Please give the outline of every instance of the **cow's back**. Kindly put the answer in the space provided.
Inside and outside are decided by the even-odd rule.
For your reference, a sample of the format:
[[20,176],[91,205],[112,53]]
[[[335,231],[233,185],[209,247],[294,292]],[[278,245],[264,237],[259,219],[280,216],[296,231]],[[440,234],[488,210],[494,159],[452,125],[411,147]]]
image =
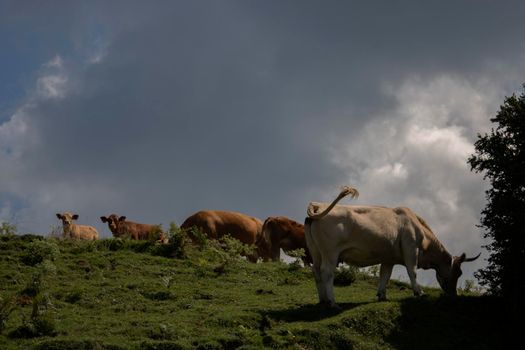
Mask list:
[[155,225],[138,223],[125,220],[127,221],[122,222],[119,228],[122,230],[121,234],[129,234],[133,239],[140,240],[149,240],[157,238],[153,236],[156,233],[161,233],[160,225]]
[[[401,241],[412,240],[418,248],[424,249],[428,244],[428,240],[425,235],[425,231],[416,214],[407,208],[390,208],[378,206],[360,206],[336,205],[325,217],[311,222],[312,232],[312,239],[326,251],[335,250],[342,250],[342,260],[358,265],[365,266],[386,262],[397,263],[402,263]],[[325,203],[310,203],[321,211],[329,205]]]
[[190,229],[193,227],[198,227],[211,238],[216,239],[228,234],[246,244],[254,244],[258,236],[261,232],[262,226],[262,222],[258,219],[241,213],[225,211],[220,211],[204,210],[196,213],[187,218],[181,226],[184,229]]
[[99,236],[98,232],[94,227],[85,225],[76,225],[76,224],[72,226],[72,227],[70,235],[72,239],[92,240],[96,240],[100,237]]

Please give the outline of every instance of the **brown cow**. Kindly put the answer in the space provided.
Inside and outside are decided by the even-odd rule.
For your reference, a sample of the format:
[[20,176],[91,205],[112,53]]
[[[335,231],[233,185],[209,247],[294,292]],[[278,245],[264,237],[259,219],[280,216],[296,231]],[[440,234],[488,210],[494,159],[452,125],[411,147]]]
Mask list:
[[64,238],[78,239],[87,240],[97,240],[99,236],[98,232],[93,226],[78,225],[72,222],[79,218],[79,214],[73,214],[66,212],[62,214],[58,213],[56,215],[58,219],[62,221]]
[[[258,219],[241,213],[225,211],[219,211],[203,210],[192,215],[185,220],[181,226],[182,229],[188,230],[196,227],[202,230],[209,238],[218,239],[227,234],[229,234],[243,243],[249,245],[255,244],[260,238],[262,230],[262,221]],[[253,262],[257,261],[259,254],[255,256],[246,257]],[[193,241],[195,239],[191,237]]]
[[262,232],[263,241],[258,244],[261,248],[259,249],[267,249],[267,253],[265,255],[274,261],[279,261],[281,247],[286,252],[302,248],[305,252],[303,259],[304,264],[311,264],[312,260],[306,244],[304,225],[297,222],[286,217],[281,216],[277,217],[270,217],[266,219],[263,225]]
[[165,243],[166,237],[162,231],[160,225],[156,225],[144,224],[127,221],[125,216],[119,216],[115,214],[112,214],[107,217],[103,216],[100,218],[103,223],[108,223],[108,226],[114,237],[120,237],[128,235],[135,240],[158,240]]

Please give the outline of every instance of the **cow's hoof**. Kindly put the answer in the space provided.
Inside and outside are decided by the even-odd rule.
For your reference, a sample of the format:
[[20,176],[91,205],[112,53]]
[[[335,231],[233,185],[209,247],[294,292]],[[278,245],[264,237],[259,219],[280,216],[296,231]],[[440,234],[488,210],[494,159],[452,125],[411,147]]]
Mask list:
[[342,308],[337,304],[333,303],[333,304],[328,305],[328,308],[333,311],[342,311]]
[[414,296],[419,298],[425,296],[425,293],[422,291],[418,291],[420,292],[414,292]]
[[329,301],[322,301],[324,302],[319,302],[317,305],[324,308],[332,310],[342,310],[340,306],[339,306],[335,303],[333,303]]

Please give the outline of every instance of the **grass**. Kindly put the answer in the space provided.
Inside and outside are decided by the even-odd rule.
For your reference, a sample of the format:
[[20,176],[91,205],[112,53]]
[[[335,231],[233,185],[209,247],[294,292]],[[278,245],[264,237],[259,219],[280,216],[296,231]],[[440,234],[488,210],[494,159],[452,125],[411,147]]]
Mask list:
[[[0,235],[0,322],[5,308],[5,320],[0,330],[0,349],[243,349],[272,348],[307,349],[450,349],[485,349],[502,348],[505,341],[510,342],[506,330],[505,315],[497,299],[468,293],[454,299],[442,297],[438,290],[426,288],[426,297],[415,299],[408,285],[392,280],[388,289],[390,302],[375,302],[377,279],[359,274],[350,286],[336,287],[336,294],[341,310],[329,310],[317,305],[316,289],[310,270],[280,263],[249,263],[213,246],[201,250],[188,248],[182,258],[171,258],[169,252],[150,243],[109,239],[96,242],[74,242],[30,236]],[[28,255],[29,251],[44,258],[32,259]]]

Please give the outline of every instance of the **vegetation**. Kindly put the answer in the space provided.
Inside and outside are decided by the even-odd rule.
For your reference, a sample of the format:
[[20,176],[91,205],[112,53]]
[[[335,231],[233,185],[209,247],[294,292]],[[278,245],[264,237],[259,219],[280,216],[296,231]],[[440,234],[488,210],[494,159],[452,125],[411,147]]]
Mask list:
[[486,247],[490,253],[487,267],[478,271],[476,276],[481,284],[487,287],[490,293],[504,297],[511,311],[517,312],[524,309],[523,295],[525,294],[525,252],[524,248],[525,244],[525,215],[525,148],[525,92],[518,96],[514,95],[506,98],[495,118],[490,120],[497,125],[489,134],[479,135],[475,145],[476,154],[471,156],[468,161],[474,171],[484,173],[484,178],[489,180],[491,187],[486,193],[488,203],[482,212],[481,225],[485,230],[484,237],[490,239],[490,243]]
[[[360,273],[354,268],[345,267],[341,273],[343,287],[335,286],[341,310],[329,310],[317,305],[317,294],[310,269],[297,264],[271,263],[250,263],[238,255],[246,252],[239,242],[229,239],[219,242],[209,241],[197,248],[189,245],[184,232],[173,227],[170,231],[170,241],[167,245],[117,239],[107,239],[93,242],[64,240],[34,236],[0,235],[0,349],[235,349],[278,348],[301,349],[337,349],[341,348],[374,349],[413,348],[438,349],[446,348],[483,349],[502,348],[507,339],[504,314],[497,298],[462,292],[460,297],[453,299],[442,297],[438,290],[427,288],[425,298],[414,298],[410,288],[404,283],[391,281],[388,292],[391,299],[387,302],[375,302],[377,278]],[[40,258],[29,259],[29,251]]]

